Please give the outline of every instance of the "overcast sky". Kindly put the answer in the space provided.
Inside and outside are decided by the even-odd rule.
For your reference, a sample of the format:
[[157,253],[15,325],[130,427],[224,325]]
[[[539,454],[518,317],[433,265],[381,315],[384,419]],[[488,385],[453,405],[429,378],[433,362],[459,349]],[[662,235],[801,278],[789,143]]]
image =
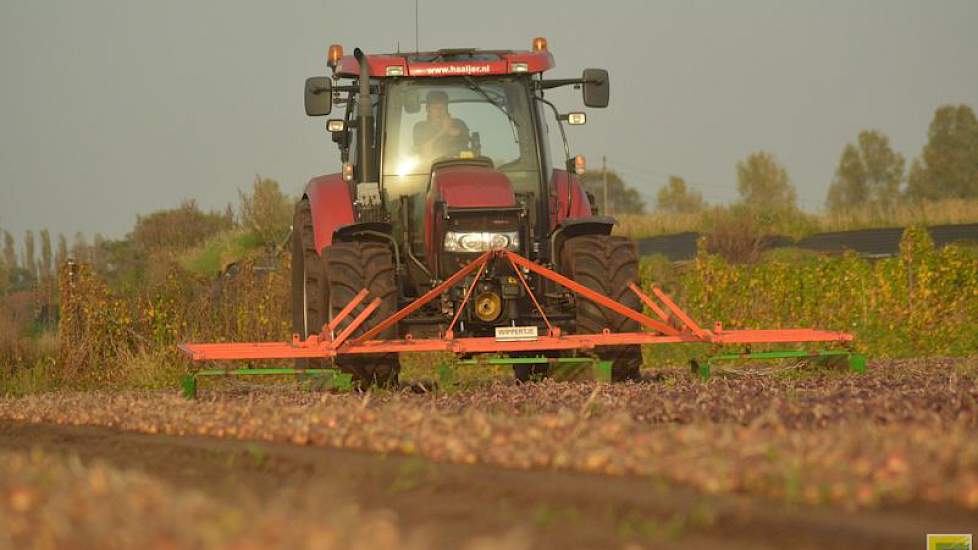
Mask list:
[[[298,193],[310,176],[337,171],[338,156],[319,119],[305,118],[300,100],[304,77],[324,73],[325,50],[332,41],[374,52],[414,49],[414,1],[105,1],[1,0],[0,5],[0,226],[20,235],[27,229],[123,237],[139,214],[173,206],[190,197],[205,207],[222,209],[259,174],[279,180],[288,193]],[[797,187],[801,207],[819,210],[842,148],[864,128],[880,129],[909,160],[920,152],[934,108],[943,103],[978,103],[978,1],[708,1],[573,2],[420,0],[421,48],[468,47],[526,49],[535,35],[547,36],[558,66],[549,76],[573,77],[586,67],[605,67],[611,72],[612,98],[608,109],[591,111],[587,127],[571,129],[572,150],[598,166],[601,156],[650,198],[672,173],[683,176],[712,203],[735,198],[735,163],[756,149],[771,151],[784,164]],[[564,110],[580,107],[579,92],[557,95]]]

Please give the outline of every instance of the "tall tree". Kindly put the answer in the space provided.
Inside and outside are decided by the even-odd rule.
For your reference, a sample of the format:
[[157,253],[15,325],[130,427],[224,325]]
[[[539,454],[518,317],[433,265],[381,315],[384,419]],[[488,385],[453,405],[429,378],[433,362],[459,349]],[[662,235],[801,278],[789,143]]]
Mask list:
[[745,160],[738,162],[736,167],[739,193],[743,202],[749,206],[761,208],[796,207],[796,191],[785,169],[780,165],[772,154],[761,151],[750,154]]
[[6,293],[9,285],[9,272],[13,267],[8,265],[6,257],[0,257],[0,296]]
[[607,206],[611,207],[610,211],[616,214],[640,214],[645,212],[645,201],[637,190],[625,183],[621,176],[615,170],[607,170],[608,199],[609,205],[603,205],[604,189],[604,177],[601,170],[587,170],[580,177],[581,184],[584,190],[593,196],[597,205],[602,213],[610,212]]
[[865,166],[856,147],[851,144],[847,144],[844,149],[839,161],[833,182],[829,186],[826,203],[830,210],[835,210],[868,202],[869,192]]
[[870,203],[877,204],[889,204],[898,198],[900,185],[903,178],[905,160],[902,155],[893,151],[890,145],[888,137],[876,130],[864,130],[859,133],[857,145],[847,144],[842,154],[832,183],[828,191],[827,206],[833,210]]
[[936,110],[928,131],[928,141],[921,154],[912,164],[909,176],[907,193],[911,198],[922,199],[961,198],[978,197],[978,121],[973,110],[967,105],[944,105]]
[[0,296],[3,296],[6,292],[9,286],[9,273],[8,268],[5,263],[0,263]]
[[33,230],[28,230],[25,232],[24,243],[24,257],[23,266],[28,272],[32,280],[37,280],[37,265],[35,257],[35,244]]
[[94,269],[101,272],[105,269],[105,256],[106,240],[101,233],[95,233],[93,239],[93,243],[90,254],[90,260]]
[[82,262],[90,262],[90,248],[83,233],[78,230],[75,235],[73,244],[71,250],[71,255],[75,261]]
[[4,232],[4,250],[3,248],[4,261],[8,269],[12,270],[18,266],[15,242],[14,238],[6,229]]
[[697,191],[688,189],[687,185],[683,178],[676,176],[670,176],[668,184],[660,189],[657,195],[657,209],[668,212],[687,213],[700,212],[704,207],[704,201],[701,193]]
[[[180,249],[196,246],[212,236],[233,226],[232,222],[219,212],[202,212],[194,200],[184,200],[178,208],[156,211],[144,216],[137,216],[137,221],[129,237],[140,250],[152,252],[168,249]],[[284,234],[288,233],[289,221],[284,222]],[[289,220],[291,219],[291,210],[289,210]]]
[[[293,201],[287,196],[281,192],[279,184],[276,180],[256,176],[250,194],[239,191],[241,224],[262,240],[265,244],[272,245],[280,242],[288,235],[290,223],[292,219]],[[229,226],[233,223],[233,218],[225,213],[225,220]]]
[[63,234],[59,233],[58,238],[57,250],[55,256],[56,269],[60,271],[61,268],[68,259],[68,251],[67,240]]
[[49,280],[52,275],[52,263],[53,259],[52,254],[52,246],[50,233],[46,228],[40,231],[41,244],[40,277],[44,280]]

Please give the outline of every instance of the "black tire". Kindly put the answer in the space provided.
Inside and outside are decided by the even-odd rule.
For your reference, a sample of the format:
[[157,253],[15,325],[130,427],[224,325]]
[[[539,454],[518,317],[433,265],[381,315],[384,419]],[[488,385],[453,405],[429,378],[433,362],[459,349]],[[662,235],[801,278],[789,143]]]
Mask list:
[[[316,249],[314,238],[311,212],[308,199],[303,199],[297,205],[294,213],[291,243],[291,266],[292,324],[294,333],[305,339],[311,334],[319,334],[327,320],[326,297],[326,280],[322,258]],[[317,359],[297,359],[295,363],[297,368],[321,368],[324,362]]]
[[[350,242],[335,242],[323,250],[323,260],[327,281],[327,301],[330,318],[336,315],[365,287],[371,293],[337,326],[336,333],[342,332],[356,316],[376,298],[381,298],[381,304],[349,338],[355,338],[397,311],[397,294],[396,273],[392,252],[386,244],[372,241],[354,241]],[[340,369],[351,374],[361,388],[375,384],[382,387],[397,386],[400,367],[397,354],[371,355],[357,357],[337,357],[336,364]],[[398,337],[395,325],[378,335],[377,339],[389,339]]]
[[[627,288],[628,283],[638,281],[638,258],[634,242],[624,237],[600,235],[583,235],[567,239],[561,248],[560,259],[560,269],[563,274],[583,285],[637,311],[643,311],[638,297]],[[642,328],[638,322],[610,311],[578,295],[575,301],[576,324],[575,332],[581,334],[601,333],[605,328],[615,332],[638,332]],[[640,380],[640,368],[642,364],[641,345],[629,345],[597,348],[597,354],[601,359],[613,361],[612,382],[635,381]]]

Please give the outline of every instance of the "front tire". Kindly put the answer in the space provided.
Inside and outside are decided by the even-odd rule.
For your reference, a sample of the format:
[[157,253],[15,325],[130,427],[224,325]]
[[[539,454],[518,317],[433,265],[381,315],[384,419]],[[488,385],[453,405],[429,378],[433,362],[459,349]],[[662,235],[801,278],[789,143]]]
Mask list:
[[[313,334],[319,334],[327,320],[326,301],[326,280],[322,258],[316,249],[313,231],[311,211],[308,199],[302,199],[297,205],[294,213],[291,243],[291,285],[292,319],[293,332],[304,340]],[[297,359],[295,363],[297,368],[320,368],[324,362],[319,359]]]
[[[638,281],[638,258],[634,242],[624,237],[603,235],[584,235],[568,238],[561,247],[560,262],[561,272],[573,280],[620,303],[631,309],[642,311],[640,299],[627,288],[629,283]],[[574,331],[579,334],[596,334],[608,329],[614,332],[638,332],[642,329],[638,322],[606,309],[580,296],[576,296],[575,305],[576,322]],[[613,361],[611,377],[613,382],[636,381],[640,379],[640,368],[642,364],[641,345],[597,347],[597,355],[603,360]]]
[[[327,301],[330,319],[334,317],[365,287],[370,293],[336,328],[337,335],[362,311],[376,298],[381,298],[381,304],[349,338],[356,338],[398,310],[396,274],[392,251],[386,244],[372,241],[352,241],[348,242],[336,242],[323,250],[323,262],[327,278]],[[366,354],[361,356],[337,356],[336,363],[340,369],[351,374],[361,387],[373,385],[384,387],[397,386],[400,367],[397,354]],[[378,335],[377,339],[392,339],[397,337],[397,327],[393,326]]]

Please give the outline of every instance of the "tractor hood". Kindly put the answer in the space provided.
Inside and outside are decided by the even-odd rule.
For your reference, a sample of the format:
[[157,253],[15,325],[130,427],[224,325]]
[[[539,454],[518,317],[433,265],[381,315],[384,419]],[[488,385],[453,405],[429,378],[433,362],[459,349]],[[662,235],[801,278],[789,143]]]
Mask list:
[[432,174],[430,199],[442,202],[449,208],[478,208],[515,207],[516,201],[512,185],[508,178],[502,173],[486,166],[476,165],[456,165],[452,166],[437,167]]
[[431,271],[440,275],[457,270],[459,265],[470,260],[471,253],[444,253],[442,245],[447,231],[462,232],[480,232],[517,231],[522,208],[518,206],[512,184],[506,175],[494,169],[488,160],[473,159],[468,161],[460,160],[434,166],[426,199],[425,234],[426,254]]

